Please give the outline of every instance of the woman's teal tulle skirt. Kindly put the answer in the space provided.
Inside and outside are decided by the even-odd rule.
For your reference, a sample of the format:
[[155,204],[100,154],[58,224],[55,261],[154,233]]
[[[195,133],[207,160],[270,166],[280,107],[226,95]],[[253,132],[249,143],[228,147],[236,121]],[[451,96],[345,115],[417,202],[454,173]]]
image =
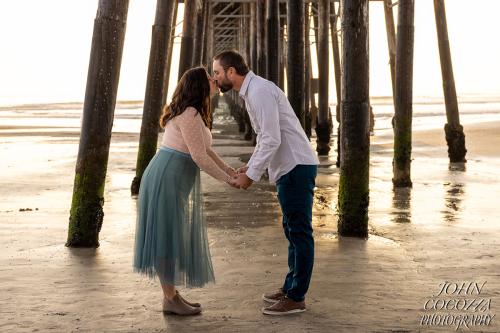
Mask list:
[[165,147],[161,147],[149,164],[142,176],[139,195],[134,258],[134,271],[149,275],[150,279],[158,276],[162,283],[192,287],[199,287],[214,281],[214,277],[203,214],[203,204],[200,183],[200,170],[188,154]]

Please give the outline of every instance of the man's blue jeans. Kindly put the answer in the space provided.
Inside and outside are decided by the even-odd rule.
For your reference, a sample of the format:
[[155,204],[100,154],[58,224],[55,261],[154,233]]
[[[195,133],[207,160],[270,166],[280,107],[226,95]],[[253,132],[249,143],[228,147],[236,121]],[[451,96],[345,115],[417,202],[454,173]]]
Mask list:
[[282,222],[285,235],[289,242],[288,251],[288,261],[289,271],[286,276],[283,288],[284,293],[291,299],[298,302],[303,300],[308,289],[312,273],[314,258],[314,244],[312,224],[312,210],[315,182],[317,171],[317,165],[298,165],[288,173],[279,178],[276,184],[277,186],[278,198],[283,214],[283,218]]

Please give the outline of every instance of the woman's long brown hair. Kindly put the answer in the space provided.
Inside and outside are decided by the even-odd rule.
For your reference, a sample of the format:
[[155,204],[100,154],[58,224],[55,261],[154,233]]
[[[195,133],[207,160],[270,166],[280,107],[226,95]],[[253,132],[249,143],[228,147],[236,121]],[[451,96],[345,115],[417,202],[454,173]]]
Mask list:
[[187,107],[194,107],[198,112],[202,118],[207,128],[211,122],[211,118],[212,114],[210,98],[210,85],[206,69],[202,67],[197,67],[188,70],[183,74],[173,94],[171,103],[163,108],[162,115],[160,121],[160,125],[163,129],[169,120],[183,113]]

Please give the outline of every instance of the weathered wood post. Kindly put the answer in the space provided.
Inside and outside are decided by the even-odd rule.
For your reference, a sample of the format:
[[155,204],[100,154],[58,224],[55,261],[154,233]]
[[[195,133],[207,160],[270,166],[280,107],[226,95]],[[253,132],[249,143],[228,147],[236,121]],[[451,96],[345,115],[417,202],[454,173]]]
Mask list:
[[247,65],[250,65],[251,61],[250,46],[251,41],[250,38],[250,26],[251,22],[250,17],[250,4],[242,4],[245,17],[244,20],[244,32],[245,44],[244,55],[246,62],[247,60]]
[[393,97],[394,105],[395,103],[395,97],[396,93],[395,89],[396,76],[395,71],[396,57],[396,35],[394,19],[393,10],[393,6],[392,0],[384,0],[384,10],[386,29],[387,38],[388,44],[389,57],[390,65],[391,78]]
[[247,20],[249,14],[247,11],[247,4],[243,2],[240,6],[240,12],[242,17],[240,19],[240,24],[239,39],[240,37],[239,46],[239,52],[247,62],[250,61],[248,48],[249,46],[248,41],[249,43],[249,23]]
[[[314,43],[316,51],[316,62],[319,63],[319,57],[318,59],[319,51],[319,24],[318,20],[319,12],[319,6],[318,1],[312,1],[311,4],[311,17],[313,24],[314,39]],[[313,78],[310,89],[311,95],[311,119],[314,124],[315,128],[317,124],[318,111],[318,107],[316,103],[316,94],[318,94],[319,84],[319,78]],[[312,74],[312,60],[310,69]]]
[[155,20],[152,30],[151,46],[143,112],[136,166],[136,175],[132,182],[131,191],[132,195],[138,194],[140,186],[142,175],[150,161],[156,152],[159,127],[159,120],[161,112],[165,73],[168,53],[174,9],[174,2],[167,0],[158,0],[156,10]]
[[330,148],[330,139],[332,128],[332,121],[329,108],[329,95],[328,91],[329,87],[329,27],[330,5],[329,0],[319,0],[318,19],[318,34],[319,38],[318,43],[318,77],[319,81],[318,98],[318,114],[316,126],[317,144],[317,151],[319,155],[328,155]]
[[412,101],[413,67],[414,33],[414,0],[400,0],[398,10],[397,44],[396,63],[396,95],[395,116],[393,120],[394,138],[393,181],[394,186],[399,187],[412,187],[411,175],[412,125]]
[[267,76],[269,80],[273,82],[277,85],[279,85],[280,56],[279,44],[280,36],[279,2],[279,0],[266,0],[267,12],[267,39]]
[[337,31],[337,16],[335,8],[335,2],[332,2],[330,8],[331,13],[330,16],[330,29],[332,40],[332,49],[335,79],[335,83],[337,99],[336,116],[336,120],[340,122],[340,116],[341,94],[341,63],[340,54],[339,41]]
[[251,69],[256,73],[258,73],[258,68],[257,33],[257,12],[256,8],[257,4],[255,3],[251,3],[250,6],[250,61],[249,61]]
[[178,81],[187,69],[192,68],[192,64],[194,49],[194,44],[195,32],[197,16],[197,0],[184,0],[184,11],[183,32],[182,36],[179,62]]
[[299,0],[287,0],[287,28],[288,34],[287,57],[287,95],[291,105],[304,129],[305,123],[304,104],[303,100],[304,96],[304,37],[304,10],[303,1]]
[[167,61],[164,78],[163,92],[162,101],[162,105],[163,107],[166,103],[168,92],[170,78],[171,70],[172,57],[174,45],[175,37],[175,29],[177,24],[178,2],[174,0],[174,10],[171,28],[171,32],[169,42],[167,57]]
[[257,20],[257,59],[258,75],[267,78],[266,52],[266,25],[265,4],[265,0],[256,0],[257,2],[256,10]]
[[212,65],[214,54],[214,23],[212,19],[211,18],[213,11],[212,5],[209,2],[208,11],[208,22],[206,36],[207,49],[206,52],[207,65],[209,70],[209,73],[212,73]]
[[310,4],[305,2],[304,15],[305,20],[304,27],[304,48],[305,52],[304,65],[304,103],[305,125],[305,133],[310,140],[312,133],[312,119],[310,107],[310,99],[311,93],[310,89],[311,75],[311,61],[310,38],[310,27],[311,29],[310,20]]
[[465,145],[465,137],[463,128],[460,124],[457,98],[453,71],[448,33],[445,6],[444,0],[434,0],[435,17],[436,21],[439,50],[444,93],[446,108],[447,123],[444,128],[448,147],[448,153],[450,162],[466,162],[465,156],[467,151]]
[[318,20],[319,14],[319,6],[318,1],[315,1],[311,3],[312,13],[312,18],[314,26],[315,43],[316,51],[316,55],[320,54],[319,53],[319,24]]
[[286,52],[287,48],[285,38],[285,31],[287,22],[286,21],[286,3],[280,4],[279,8],[280,12],[280,34],[279,45],[280,55],[279,59],[280,63],[279,74],[279,83],[278,85],[284,92],[285,88],[285,76],[286,78],[285,72],[286,56],[287,58]]
[[198,66],[202,65],[203,59],[202,60],[203,51],[204,29],[204,8],[207,4],[207,0],[203,1],[201,6],[197,6],[196,13],[196,23],[194,45],[192,65],[194,66]]
[[[338,18],[337,13],[335,9],[335,2],[332,2],[331,6],[330,27],[332,39],[332,48],[335,80],[337,105],[336,106],[336,121],[340,124],[341,94],[341,68],[340,49],[340,45],[338,36],[337,31],[337,24]],[[337,129],[337,155],[336,166],[340,168],[340,126]],[[339,5],[339,14],[340,12],[340,3]]]
[[[313,78],[312,62],[311,47],[310,28],[309,30],[309,35],[307,36],[310,42],[308,47],[309,51],[306,55],[308,58],[307,63],[309,74],[309,104],[309,114],[311,125],[315,127],[317,118],[318,109],[316,103],[315,95],[317,92],[317,78]],[[316,28],[317,20],[317,3],[310,3],[309,25],[311,28],[311,20],[315,25],[313,28],[313,33],[315,34],[315,38],[314,42],[316,45],[316,51],[317,49],[317,38],[316,40],[317,32],[317,26]],[[316,10],[316,23],[314,23],[315,12]],[[316,5],[316,9],[314,8]]]
[[210,9],[210,3],[206,0],[203,3],[203,9],[202,7],[203,17],[203,43],[201,59],[202,64],[208,68],[209,63],[211,63],[210,59],[208,59],[208,48],[209,36],[208,38],[209,31]]
[[104,190],[114,114],[126,27],[126,23],[129,0],[100,0],[94,24],[91,50],[83,112],[82,128],[77,159],[72,200],[69,221],[68,235],[66,246],[73,247],[99,247],[99,234],[103,220]]
[[342,59],[343,73],[342,80],[341,133],[341,159],[339,188],[338,207],[339,218],[338,223],[338,231],[341,236],[348,236],[367,237],[368,233],[369,179],[369,148],[370,144],[369,133],[369,31],[369,0],[345,0],[342,9],[342,37],[343,42],[342,49]]
[[[244,24],[243,17],[241,17],[237,19],[238,29],[236,33],[236,42],[237,46],[236,48],[243,57],[244,59],[244,40],[245,42],[244,34]],[[240,13],[239,15],[243,16],[244,14],[243,13],[244,9],[242,5],[241,4],[239,9]]]

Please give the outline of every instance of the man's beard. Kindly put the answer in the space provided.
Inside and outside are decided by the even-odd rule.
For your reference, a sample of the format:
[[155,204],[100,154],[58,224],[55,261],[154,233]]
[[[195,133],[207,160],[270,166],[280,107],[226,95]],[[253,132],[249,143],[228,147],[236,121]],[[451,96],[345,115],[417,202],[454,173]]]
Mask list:
[[221,92],[224,93],[232,89],[233,88],[233,84],[229,81],[225,82],[221,82],[217,81],[217,84]]

